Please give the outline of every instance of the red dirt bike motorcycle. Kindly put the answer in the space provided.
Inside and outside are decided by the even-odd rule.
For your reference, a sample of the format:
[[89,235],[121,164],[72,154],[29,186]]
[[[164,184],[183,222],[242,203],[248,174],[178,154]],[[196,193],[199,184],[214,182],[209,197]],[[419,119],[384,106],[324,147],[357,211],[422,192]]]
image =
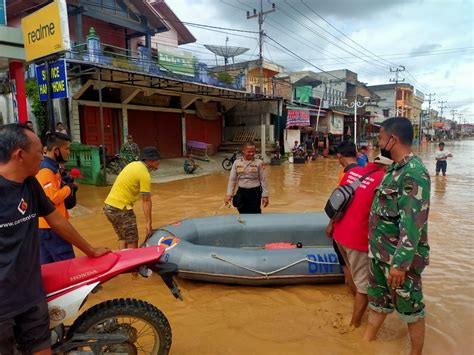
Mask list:
[[182,299],[180,291],[175,281],[177,270],[176,264],[160,263],[160,259],[166,248],[159,246],[149,247],[112,252],[97,258],[83,257],[42,265],[43,284],[46,289],[52,335],[52,348],[54,354],[86,355],[95,354],[168,354],[171,346],[172,336],[170,325],[164,314],[153,305],[140,300],[128,298],[110,300],[100,303],[85,311],[68,327],[64,325],[65,321],[76,316],[90,294],[100,285],[118,275],[127,272],[139,271],[146,278],[151,270],[158,273],[176,298]]

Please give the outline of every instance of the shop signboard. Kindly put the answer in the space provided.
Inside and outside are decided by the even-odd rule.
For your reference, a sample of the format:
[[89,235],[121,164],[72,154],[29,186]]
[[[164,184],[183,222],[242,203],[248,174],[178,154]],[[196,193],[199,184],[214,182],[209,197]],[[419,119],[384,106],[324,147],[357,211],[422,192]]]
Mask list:
[[329,132],[332,134],[341,135],[343,134],[344,124],[344,116],[341,116],[333,113],[333,114],[330,119],[330,123]]
[[287,114],[287,120],[286,127],[297,126],[310,126],[310,113],[308,109],[288,109]]
[[169,71],[174,73],[192,76],[194,75],[194,61],[192,53],[185,51],[172,47],[160,44],[158,47],[158,64],[163,68]]
[[50,85],[48,85],[46,69],[45,65],[40,65],[36,67],[39,96],[40,100],[44,101],[48,100],[48,88],[51,88],[52,92],[52,99],[66,98],[68,97],[67,80],[67,76],[66,69],[65,60],[60,60],[49,64],[50,76]]
[[31,61],[54,54],[59,52],[66,51],[71,49],[70,42],[68,22],[68,17],[66,0],[56,0],[46,6],[26,17],[22,18],[22,27],[24,42],[26,60]]
[[6,26],[7,22],[6,9],[6,0],[0,0],[0,26]]

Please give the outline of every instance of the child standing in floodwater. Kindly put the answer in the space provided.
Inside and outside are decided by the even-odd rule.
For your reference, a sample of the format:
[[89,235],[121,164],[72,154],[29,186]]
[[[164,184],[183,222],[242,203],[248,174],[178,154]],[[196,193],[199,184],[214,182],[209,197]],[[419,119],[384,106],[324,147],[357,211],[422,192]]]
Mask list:
[[447,158],[449,157],[453,157],[453,155],[448,151],[444,151],[445,143],[440,141],[439,145],[439,149],[436,153],[436,158],[435,156],[436,162],[436,176],[438,176],[440,172],[441,170],[444,177],[445,175],[446,177],[447,163]]

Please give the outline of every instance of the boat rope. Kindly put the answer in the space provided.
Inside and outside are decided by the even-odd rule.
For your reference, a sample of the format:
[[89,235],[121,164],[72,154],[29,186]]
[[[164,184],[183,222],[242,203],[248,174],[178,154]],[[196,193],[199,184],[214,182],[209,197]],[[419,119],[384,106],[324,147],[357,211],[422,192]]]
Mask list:
[[242,224],[245,225],[246,223],[246,221],[242,219],[240,213],[237,208],[232,205],[232,203],[226,203],[224,202],[219,209],[218,209],[214,212],[214,216],[217,215],[218,211],[224,208],[225,207],[233,209],[234,213],[235,211],[237,215],[237,221]]
[[327,262],[311,260],[307,258],[304,258],[296,261],[285,266],[270,272],[265,272],[253,269],[236,263],[218,256],[217,254],[212,254],[211,256],[215,259],[222,261],[234,266],[253,272],[264,276],[268,278],[270,276],[298,264],[305,261],[313,264],[336,265],[341,265],[337,262]]

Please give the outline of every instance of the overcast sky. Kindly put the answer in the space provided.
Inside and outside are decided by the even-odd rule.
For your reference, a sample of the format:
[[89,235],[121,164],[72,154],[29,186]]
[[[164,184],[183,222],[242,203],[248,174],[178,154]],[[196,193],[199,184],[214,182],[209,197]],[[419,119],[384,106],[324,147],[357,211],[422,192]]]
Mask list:
[[[473,24],[474,10],[474,0],[275,0],[276,11],[267,15],[264,26],[265,32],[271,39],[267,39],[264,48],[264,57],[284,66],[288,71],[348,69],[358,73],[359,80],[370,85],[389,83],[389,79],[396,77],[389,70],[401,65],[407,69],[399,76],[426,94],[437,93],[431,107],[437,109],[441,101],[447,101],[443,116],[452,117],[450,110],[455,109],[463,114],[462,118],[474,123],[474,28]],[[165,0],[182,21],[258,32],[258,19],[246,20],[246,11],[260,6],[258,0]],[[188,24],[189,29],[198,40],[195,44],[183,46],[210,64],[215,64],[214,56],[201,45],[208,44],[225,45],[226,37],[230,37],[227,45],[248,47],[250,49],[236,61],[258,59],[258,35],[254,33],[228,31],[221,33],[216,30],[205,30]],[[297,58],[283,49],[280,45],[284,46],[310,63]],[[263,0],[264,11],[271,8],[271,1]]]

